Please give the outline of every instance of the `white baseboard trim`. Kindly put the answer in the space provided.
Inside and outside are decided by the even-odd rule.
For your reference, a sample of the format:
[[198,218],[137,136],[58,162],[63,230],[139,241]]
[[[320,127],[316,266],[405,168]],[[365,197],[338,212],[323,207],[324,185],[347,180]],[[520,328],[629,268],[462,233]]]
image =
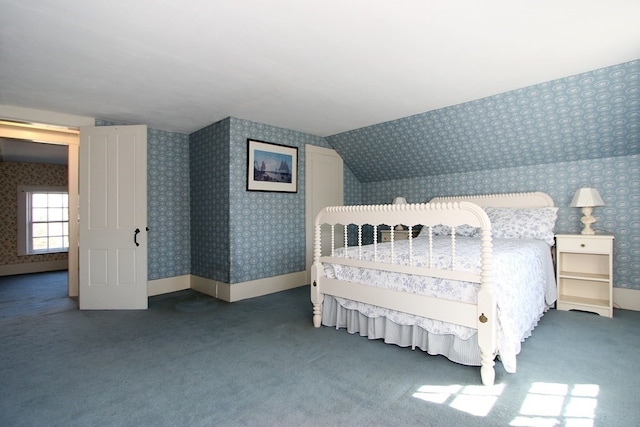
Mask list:
[[640,290],[624,288],[619,288],[613,287],[613,304],[614,308],[627,309],[629,310],[640,311]]
[[191,275],[190,287],[194,290],[214,297],[231,303],[230,297],[230,293],[229,284],[201,277],[202,276]]
[[260,279],[256,280],[232,284],[230,287],[231,291],[231,302],[261,296],[278,292],[302,286],[308,283],[306,277],[306,271],[299,271],[301,272],[292,273],[284,275]]
[[246,299],[265,295],[303,286],[307,283],[305,270],[300,272],[232,284],[225,283],[193,275],[191,277],[191,288],[203,293],[228,302],[234,302]]
[[64,260],[35,262],[5,265],[0,266],[0,276],[4,276],[13,275],[34,273],[51,271],[66,270],[68,269],[68,260]]
[[147,282],[148,290],[148,296],[153,296],[173,292],[184,290],[190,288],[190,275],[183,275],[174,277],[161,279],[152,280]]

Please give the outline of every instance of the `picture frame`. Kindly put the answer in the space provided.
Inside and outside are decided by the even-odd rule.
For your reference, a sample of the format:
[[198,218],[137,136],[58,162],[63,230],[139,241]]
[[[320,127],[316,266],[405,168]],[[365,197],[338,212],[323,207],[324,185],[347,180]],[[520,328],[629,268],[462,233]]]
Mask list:
[[283,145],[251,139],[247,139],[248,158],[247,167],[247,191],[284,192],[297,193],[297,176],[298,148],[290,146]]

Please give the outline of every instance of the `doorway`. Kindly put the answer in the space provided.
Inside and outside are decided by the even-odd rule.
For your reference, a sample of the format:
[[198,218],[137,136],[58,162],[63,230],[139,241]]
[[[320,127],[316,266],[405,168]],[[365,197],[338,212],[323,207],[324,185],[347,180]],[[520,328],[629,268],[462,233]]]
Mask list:
[[[0,138],[9,138],[24,144],[30,143],[59,145],[66,146],[67,152],[69,206],[69,219],[77,219],[79,211],[78,200],[79,134],[78,129],[66,127],[7,121],[0,120]],[[67,288],[69,297],[78,297],[78,271],[79,265],[78,242],[78,221],[70,220],[69,225],[69,243],[67,275],[68,279]]]

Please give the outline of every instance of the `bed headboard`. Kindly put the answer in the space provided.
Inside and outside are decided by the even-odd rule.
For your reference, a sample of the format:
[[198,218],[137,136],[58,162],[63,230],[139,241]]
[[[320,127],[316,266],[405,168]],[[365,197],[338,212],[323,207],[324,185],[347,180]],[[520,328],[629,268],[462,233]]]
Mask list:
[[532,208],[551,207],[555,206],[553,200],[548,194],[541,192],[524,192],[522,193],[509,193],[465,196],[456,196],[436,197],[431,199],[428,203],[440,203],[465,201],[474,203],[482,207],[496,207],[519,208]]

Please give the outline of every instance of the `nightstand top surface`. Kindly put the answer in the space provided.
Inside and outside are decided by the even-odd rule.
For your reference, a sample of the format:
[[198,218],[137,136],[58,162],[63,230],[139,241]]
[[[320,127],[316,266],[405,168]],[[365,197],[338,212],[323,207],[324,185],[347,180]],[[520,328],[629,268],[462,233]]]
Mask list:
[[596,234],[590,234],[592,235],[587,234],[573,233],[561,233],[555,234],[556,238],[560,237],[563,238],[600,238],[604,239],[608,238],[610,239],[614,239],[615,237],[612,233],[602,232],[596,232]]

